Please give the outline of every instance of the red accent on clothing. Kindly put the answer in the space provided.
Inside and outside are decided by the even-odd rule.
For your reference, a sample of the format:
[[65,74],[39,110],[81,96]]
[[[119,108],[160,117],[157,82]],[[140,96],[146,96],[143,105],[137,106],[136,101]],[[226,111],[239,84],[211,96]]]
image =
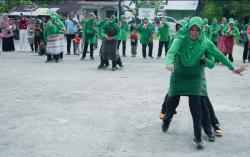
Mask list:
[[74,44],[80,44],[80,42],[81,38],[79,37],[75,37],[72,39]]
[[230,54],[230,56],[233,52],[234,40],[233,36],[225,36],[225,40],[226,54]]
[[21,20],[20,22],[19,20],[18,27],[20,29],[27,29],[28,24],[26,20]]
[[134,41],[138,40],[138,37],[136,33],[135,34],[131,34],[130,37],[131,40],[136,40]]

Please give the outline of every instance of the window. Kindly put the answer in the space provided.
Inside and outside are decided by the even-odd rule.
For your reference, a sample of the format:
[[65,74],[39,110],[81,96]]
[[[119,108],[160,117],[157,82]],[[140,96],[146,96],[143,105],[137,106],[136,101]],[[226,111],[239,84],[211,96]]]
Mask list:
[[112,16],[113,15],[117,16],[117,11],[113,10],[107,10],[106,13],[106,18],[108,18]]

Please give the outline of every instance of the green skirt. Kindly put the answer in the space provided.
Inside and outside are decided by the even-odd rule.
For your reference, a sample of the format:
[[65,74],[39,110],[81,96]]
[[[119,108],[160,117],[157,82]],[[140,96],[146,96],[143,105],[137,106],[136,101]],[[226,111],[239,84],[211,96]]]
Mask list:
[[181,59],[179,55],[176,55],[175,61],[174,64],[174,72],[172,72],[170,80],[170,84],[168,92],[169,97],[170,96],[180,95],[184,96],[195,95],[207,96],[207,90],[205,74],[205,67],[198,62],[198,63],[192,66],[183,66]]

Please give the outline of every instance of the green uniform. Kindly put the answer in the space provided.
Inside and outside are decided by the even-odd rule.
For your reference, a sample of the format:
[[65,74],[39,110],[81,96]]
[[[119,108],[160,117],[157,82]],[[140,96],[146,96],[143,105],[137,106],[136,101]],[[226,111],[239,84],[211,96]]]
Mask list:
[[150,44],[148,43],[152,42],[152,37],[154,30],[154,25],[150,23],[147,24],[145,29],[144,24],[145,23],[142,23],[138,25],[136,29],[137,29],[137,30],[140,34],[140,43],[143,44]]
[[217,43],[219,35],[218,31],[219,29],[218,22],[217,24],[217,20],[218,19],[214,18],[211,26],[212,32],[212,41]]
[[247,28],[250,24],[250,20],[249,18],[249,22],[243,26],[242,30],[243,36],[244,43],[245,42],[249,41],[248,40],[246,32]]
[[56,34],[59,34],[60,32],[60,30],[54,25],[53,25],[51,21],[48,21],[45,28],[43,33],[45,41],[49,40],[48,39],[48,36]]
[[159,41],[169,41],[170,40],[169,33],[169,26],[167,22],[167,20],[165,17],[165,21],[161,26],[158,31],[157,36],[160,36]]
[[204,30],[205,35],[208,39],[212,41],[212,30],[210,25],[208,25],[208,19],[206,18],[204,18],[204,26],[205,32]]
[[[184,26],[177,34],[169,50],[165,59],[165,64],[173,64],[174,68],[174,72],[171,74],[169,90],[168,92],[169,96],[180,95],[196,95],[207,96],[206,81],[204,69],[206,65],[200,64],[201,58],[206,54],[211,56],[220,61],[232,70],[235,70],[236,68],[217,48],[209,39],[205,37],[202,29],[203,25],[202,19],[198,17],[193,17],[190,21],[188,25]],[[189,29],[194,25],[199,26],[200,30],[200,35],[198,39],[192,40],[189,36]]]
[[[124,16],[121,16],[121,20],[122,19],[120,22],[120,33],[118,39],[119,40],[123,41],[127,41],[127,33],[129,30],[129,26],[127,22],[125,21]],[[123,25],[121,25],[122,21],[123,22]]]
[[84,36],[85,42],[92,44],[96,44],[96,43],[97,39],[96,41],[97,36],[96,35],[98,30],[97,25],[97,23],[95,19],[89,19],[85,22],[84,27]]
[[[230,20],[229,23],[230,24],[230,23],[233,24],[232,34],[229,35],[233,35],[234,38],[238,38],[240,34],[239,29],[235,26],[234,25],[234,21],[232,20]],[[226,25],[223,30],[223,33],[226,34],[228,33],[229,29],[229,25],[227,25]]]
[[54,15],[52,15],[51,18],[52,19],[56,22],[54,24],[56,27],[60,32],[60,34],[64,34],[65,30],[66,30],[65,27],[64,23],[56,16]]
[[104,38],[101,38],[101,34],[103,29],[103,26],[107,23],[108,19],[104,19],[106,20],[101,20],[98,24],[98,35],[99,39],[103,40],[102,39]]

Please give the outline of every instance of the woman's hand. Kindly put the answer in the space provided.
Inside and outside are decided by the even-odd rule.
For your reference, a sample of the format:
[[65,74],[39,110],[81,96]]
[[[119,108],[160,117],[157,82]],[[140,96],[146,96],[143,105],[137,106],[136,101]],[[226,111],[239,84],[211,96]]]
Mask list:
[[169,64],[167,65],[166,66],[167,70],[171,71],[172,73],[174,71],[173,64]]
[[242,72],[246,70],[247,70],[247,67],[246,69],[247,65],[241,65],[241,66],[237,68],[234,72],[234,74],[237,74],[242,76],[243,75]]
[[107,35],[105,35],[105,39],[108,40],[109,40],[109,36]]

